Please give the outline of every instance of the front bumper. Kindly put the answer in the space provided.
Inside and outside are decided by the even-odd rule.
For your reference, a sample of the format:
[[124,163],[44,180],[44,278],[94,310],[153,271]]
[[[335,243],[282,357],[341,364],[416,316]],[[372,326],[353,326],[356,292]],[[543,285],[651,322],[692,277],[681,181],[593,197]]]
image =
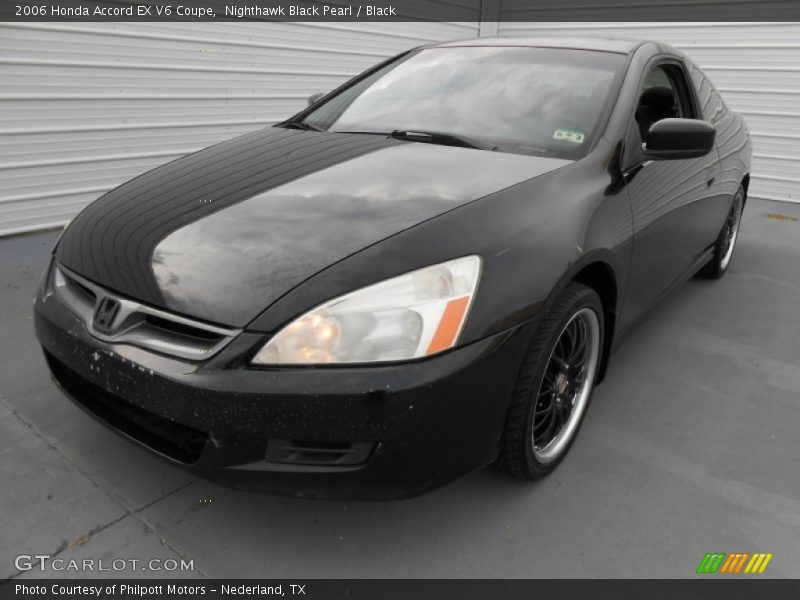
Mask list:
[[179,360],[127,345],[106,343],[90,335],[82,322],[53,294],[45,300],[41,291],[34,302],[35,329],[55,381],[76,404],[126,437],[172,463],[191,470],[201,476],[230,486],[308,497],[347,499],[389,499],[418,495],[482,467],[495,459],[511,395],[529,338],[529,327],[516,328],[430,359],[403,364],[361,367],[251,369],[242,365],[242,356],[263,341],[263,335],[245,332],[210,360],[199,363]]

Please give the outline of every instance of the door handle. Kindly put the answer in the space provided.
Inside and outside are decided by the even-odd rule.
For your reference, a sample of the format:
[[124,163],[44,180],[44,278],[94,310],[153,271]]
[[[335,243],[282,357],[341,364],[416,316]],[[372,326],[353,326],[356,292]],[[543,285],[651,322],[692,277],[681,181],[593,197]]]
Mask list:
[[711,178],[707,180],[707,187],[711,187],[715,182],[716,178],[717,177],[713,176]]

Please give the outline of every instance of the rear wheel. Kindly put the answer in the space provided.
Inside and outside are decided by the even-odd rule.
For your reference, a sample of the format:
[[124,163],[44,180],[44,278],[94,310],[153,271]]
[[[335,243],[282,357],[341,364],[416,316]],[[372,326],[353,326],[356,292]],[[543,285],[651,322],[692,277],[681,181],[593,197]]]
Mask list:
[[593,391],[603,347],[603,309],[600,299],[594,290],[582,284],[570,283],[544,317],[530,345],[519,376],[507,419],[498,465],[514,477],[538,480],[553,471],[567,453],[581,425]]
[[735,195],[729,212],[722,230],[714,246],[714,255],[698,274],[702,277],[713,279],[719,279],[724,275],[730,264],[738,236],[744,205],[745,193],[743,187],[740,185]]

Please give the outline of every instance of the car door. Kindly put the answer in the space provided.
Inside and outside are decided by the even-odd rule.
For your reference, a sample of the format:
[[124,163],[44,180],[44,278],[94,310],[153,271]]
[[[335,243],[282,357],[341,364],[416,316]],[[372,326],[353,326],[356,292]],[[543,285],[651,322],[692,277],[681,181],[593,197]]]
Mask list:
[[634,240],[628,289],[622,319],[623,325],[632,321],[644,311],[694,264],[698,258],[713,241],[709,236],[709,201],[716,193],[720,167],[716,149],[702,158],[671,160],[650,160],[642,150],[643,138],[651,125],[662,118],[701,118],[693,88],[682,62],[676,58],[662,58],[649,64],[640,86],[636,111],[632,116],[626,139],[623,167],[633,220]]

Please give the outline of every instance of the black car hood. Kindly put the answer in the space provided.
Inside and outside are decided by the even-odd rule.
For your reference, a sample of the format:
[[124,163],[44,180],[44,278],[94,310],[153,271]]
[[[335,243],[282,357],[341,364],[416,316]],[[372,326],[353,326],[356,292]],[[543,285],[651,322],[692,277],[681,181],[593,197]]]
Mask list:
[[103,286],[134,299],[208,321],[242,328],[287,291],[326,267],[385,238],[466,203],[560,167],[569,161],[392,140],[376,135],[325,133],[269,128],[197,152],[149,172],[109,192],[81,212],[67,228],[56,252],[62,264]]

